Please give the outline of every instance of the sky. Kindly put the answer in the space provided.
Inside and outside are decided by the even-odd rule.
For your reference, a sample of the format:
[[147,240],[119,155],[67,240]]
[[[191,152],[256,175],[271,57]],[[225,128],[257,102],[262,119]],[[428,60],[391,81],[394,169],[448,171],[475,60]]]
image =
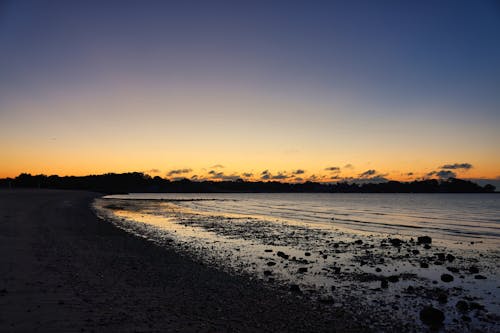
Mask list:
[[496,181],[500,180],[500,2],[494,1],[91,1],[2,0],[0,8],[0,177],[14,177],[21,173],[75,175],[138,171],[169,178],[275,180],[281,181],[400,180],[455,177]]

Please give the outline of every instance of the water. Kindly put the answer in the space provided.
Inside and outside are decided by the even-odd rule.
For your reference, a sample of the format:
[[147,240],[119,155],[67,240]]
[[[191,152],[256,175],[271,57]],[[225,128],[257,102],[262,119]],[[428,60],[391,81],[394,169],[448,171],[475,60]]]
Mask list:
[[[398,234],[411,236],[428,234],[439,240],[478,241],[494,248],[500,246],[500,195],[492,194],[328,194],[324,193],[312,194],[297,194],[293,193],[275,194],[256,193],[248,194],[138,194],[107,196],[110,198],[163,200],[187,200],[176,203],[180,206],[185,207],[201,212],[223,215],[232,214],[242,216],[258,217],[265,220],[275,219],[308,223],[315,226],[343,228],[358,232]],[[192,199],[206,199],[193,202]]]
[[[367,299],[381,311],[370,310],[372,320],[378,320],[382,331],[384,314],[390,313],[393,319],[418,322],[418,308],[430,303],[446,312],[446,326],[456,330],[500,328],[497,317],[491,314],[500,313],[499,297],[500,221],[500,194],[272,194],[247,194],[137,194],[108,196],[96,201],[95,207],[99,215],[112,221],[121,228],[166,246],[174,246],[200,260],[232,273],[247,275],[284,288],[295,284],[305,295],[339,306],[357,308],[366,307]],[[464,314],[456,311],[454,304],[461,299],[479,303],[486,309]],[[432,236],[432,247],[416,243],[417,236]],[[443,282],[440,277],[444,274],[452,274],[453,282]],[[382,288],[383,280],[394,277],[389,288]],[[447,303],[438,302],[441,294],[447,294]],[[402,244],[392,242],[396,237]]]

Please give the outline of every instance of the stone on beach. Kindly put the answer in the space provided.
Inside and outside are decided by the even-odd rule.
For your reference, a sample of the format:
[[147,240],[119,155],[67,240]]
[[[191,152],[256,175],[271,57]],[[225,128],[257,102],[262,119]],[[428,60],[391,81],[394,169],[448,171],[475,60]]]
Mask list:
[[444,313],[441,310],[437,309],[432,306],[425,306],[420,312],[420,318],[423,323],[429,326],[433,327],[437,327],[441,326],[444,321],[445,317]]

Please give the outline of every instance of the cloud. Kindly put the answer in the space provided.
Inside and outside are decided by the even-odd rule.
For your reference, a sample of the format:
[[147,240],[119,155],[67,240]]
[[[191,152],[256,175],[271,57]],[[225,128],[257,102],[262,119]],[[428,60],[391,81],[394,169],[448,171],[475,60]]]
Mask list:
[[376,174],[376,170],[372,169],[371,169],[369,170],[368,170],[360,174],[359,175],[360,178],[367,178],[371,176],[374,176]]
[[333,166],[325,168],[326,171],[334,172],[335,173],[339,173],[340,171],[340,167]]
[[407,176],[411,176],[415,174],[413,172],[409,172],[405,175]]
[[263,180],[271,180],[269,179],[276,180],[281,180],[286,179],[291,177],[285,174],[287,173],[283,172],[279,172],[276,176],[271,173],[267,169],[263,171],[262,170],[260,179]]
[[436,176],[441,179],[455,178],[457,174],[452,171],[446,170],[441,170],[439,171],[433,171],[428,173],[427,176],[432,177],[432,176]]
[[211,179],[227,181],[233,181],[237,180],[241,178],[239,175],[235,174],[230,175],[226,175],[222,172],[217,172],[213,170],[212,170],[208,173],[211,175],[210,178]]
[[345,165],[344,168],[348,169],[352,169],[355,167],[351,164],[349,163]]
[[152,169],[151,169],[148,171],[146,172],[151,173],[160,173],[161,171],[161,170],[154,168]]
[[220,164],[217,164],[210,167],[210,168],[214,169],[219,168],[224,168],[224,166]]
[[453,170],[460,169],[468,170],[472,168],[473,166],[469,163],[455,163],[453,164],[446,164],[442,166],[438,167],[441,169]]
[[296,177],[295,176],[294,181],[298,182],[302,182],[304,179],[301,177]]
[[248,178],[253,176],[253,173],[243,173],[242,176]]
[[305,172],[305,170],[300,169],[296,169],[298,170],[292,171],[293,176],[294,175],[304,174]]
[[167,177],[168,176],[183,174],[188,173],[192,171],[192,169],[188,168],[184,168],[186,169],[177,169],[171,170],[167,173]]

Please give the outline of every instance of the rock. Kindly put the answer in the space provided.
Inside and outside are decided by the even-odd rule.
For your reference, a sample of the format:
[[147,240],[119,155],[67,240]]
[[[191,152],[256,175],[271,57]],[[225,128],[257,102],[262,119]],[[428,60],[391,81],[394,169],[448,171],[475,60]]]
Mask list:
[[270,249],[266,249],[263,251],[267,252],[271,252],[274,250]]
[[417,243],[420,244],[431,244],[432,242],[432,238],[428,236],[421,236],[417,238]]
[[455,256],[451,254],[447,254],[446,256],[446,260],[449,262],[453,262],[455,260]]
[[265,270],[264,273],[265,276],[269,276],[272,275],[272,272],[268,270]]
[[308,271],[308,268],[306,267],[301,267],[298,269],[298,273],[304,273]]
[[442,304],[446,304],[448,302],[448,298],[447,294],[443,293],[439,293],[441,294],[438,294],[437,298],[438,302]]
[[457,302],[456,305],[457,310],[461,312],[467,312],[469,310],[469,306],[467,302],[463,300],[461,300]]
[[471,322],[471,318],[468,316],[464,315],[460,318],[464,321],[467,322]]
[[420,320],[425,324],[432,327],[437,327],[441,326],[445,318],[444,313],[438,309],[435,308],[431,306],[425,306],[420,312]]
[[338,248],[339,246],[339,244],[338,243],[334,243],[333,246],[334,248]]
[[420,251],[415,249],[413,251],[412,249],[412,253],[415,255],[417,255],[421,252]]
[[325,253],[322,257],[324,258],[322,259],[327,259],[328,257],[327,253],[326,255]]
[[443,265],[443,262],[438,260],[437,260],[433,263],[436,265]]
[[420,267],[423,268],[428,268],[429,266],[429,264],[425,262],[420,262]]
[[289,257],[289,255],[287,255],[283,252],[282,251],[278,251],[277,254],[277,256],[282,258],[284,259],[288,259]]
[[397,247],[402,246],[400,245],[404,242],[402,240],[395,238],[393,239],[391,239],[389,240],[392,246]]
[[304,255],[307,256],[311,256],[311,253],[309,252],[305,252]]
[[459,269],[455,267],[446,267],[447,270],[453,273],[458,273],[459,271]]
[[444,261],[446,260],[445,253],[435,253],[435,257],[436,255],[439,261]]
[[442,274],[441,276],[441,280],[444,282],[452,282],[454,279],[452,275],[448,274]]
[[333,273],[338,274],[340,273],[341,269],[340,267],[334,267],[332,268],[333,272]]
[[272,266],[276,265],[276,263],[271,261],[269,261],[268,263],[267,261],[267,266]]
[[381,268],[378,267],[374,270],[377,272],[381,272]]
[[469,271],[471,274],[475,274],[479,273],[479,269],[475,266],[471,266],[469,269]]
[[332,296],[328,295],[324,295],[318,298],[319,302],[326,304],[333,304],[334,302],[334,300]]
[[395,275],[394,275],[387,277],[387,280],[392,283],[395,283],[399,281],[399,276]]
[[486,279],[486,277],[482,275],[475,275],[474,278],[477,279]]
[[290,291],[298,293],[302,292],[301,291],[301,290],[299,286],[295,284],[291,284],[290,287]]
[[484,310],[485,307],[482,305],[476,302],[470,302],[469,305],[470,309],[473,310]]
[[356,240],[354,243],[358,245],[364,244],[363,243],[363,241],[361,240]]
[[430,249],[431,248],[430,244],[425,244],[424,247],[424,249]]
[[384,280],[381,280],[381,288],[385,288],[384,289],[388,288],[388,281],[386,279],[382,279]]

